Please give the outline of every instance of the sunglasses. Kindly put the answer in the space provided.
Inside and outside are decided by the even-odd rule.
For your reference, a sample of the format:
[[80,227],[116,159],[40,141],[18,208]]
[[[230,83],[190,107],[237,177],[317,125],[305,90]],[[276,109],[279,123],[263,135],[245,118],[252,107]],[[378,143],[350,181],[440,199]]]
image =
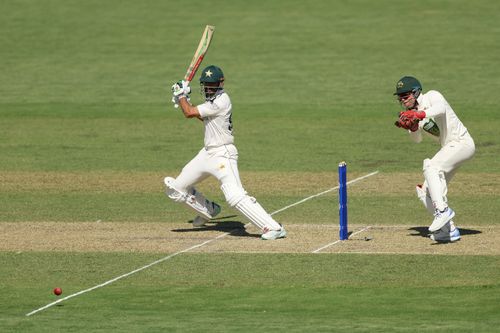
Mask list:
[[397,96],[397,99],[400,101],[406,100],[407,99],[414,94],[412,92],[408,92],[408,93],[401,94]]

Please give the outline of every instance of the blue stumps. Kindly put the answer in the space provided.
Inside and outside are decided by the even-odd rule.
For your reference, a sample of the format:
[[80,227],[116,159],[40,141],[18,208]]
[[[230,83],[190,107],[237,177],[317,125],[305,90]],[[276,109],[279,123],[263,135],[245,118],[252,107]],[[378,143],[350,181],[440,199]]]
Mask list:
[[347,166],[345,162],[340,162],[338,167],[339,179],[339,225],[340,223],[339,236],[340,240],[348,240],[347,205],[347,191],[346,172]]

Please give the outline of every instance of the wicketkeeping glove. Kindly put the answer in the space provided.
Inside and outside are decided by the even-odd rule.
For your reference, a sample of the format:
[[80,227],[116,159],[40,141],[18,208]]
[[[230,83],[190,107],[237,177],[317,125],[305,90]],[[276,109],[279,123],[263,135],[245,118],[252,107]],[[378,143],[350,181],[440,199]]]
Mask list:
[[419,122],[421,119],[417,116],[415,112],[410,112],[406,111],[404,112],[400,112],[398,120],[395,122],[395,126],[414,132],[418,130],[419,126]]

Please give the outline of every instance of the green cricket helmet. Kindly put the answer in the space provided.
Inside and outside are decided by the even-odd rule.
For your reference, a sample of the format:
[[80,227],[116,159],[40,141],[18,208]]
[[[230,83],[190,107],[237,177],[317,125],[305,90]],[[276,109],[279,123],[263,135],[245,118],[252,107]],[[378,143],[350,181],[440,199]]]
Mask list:
[[404,76],[397,82],[396,87],[396,91],[393,95],[404,95],[404,94],[412,92],[414,94],[415,98],[418,98],[422,90],[422,86],[420,82],[414,77],[410,76]]
[[222,90],[224,81],[224,75],[221,68],[214,65],[210,65],[205,68],[202,72],[199,80],[200,82],[201,92],[207,101],[214,99],[218,92]]

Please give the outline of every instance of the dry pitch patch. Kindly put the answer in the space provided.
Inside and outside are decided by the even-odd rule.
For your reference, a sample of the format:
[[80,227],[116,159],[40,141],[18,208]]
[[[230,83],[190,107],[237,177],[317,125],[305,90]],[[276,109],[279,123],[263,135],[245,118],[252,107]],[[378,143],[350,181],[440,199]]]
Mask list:
[[252,226],[245,228],[241,222],[223,222],[211,223],[204,227],[194,228],[188,223],[151,223],[87,222],[83,223],[45,222],[35,222],[15,223],[5,222],[0,224],[0,251],[24,252],[29,251],[86,252],[130,252],[175,253],[206,242],[211,242],[190,251],[208,253],[310,253],[331,243],[318,253],[415,254],[489,255],[500,255],[500,226],[466,226],[462,228],[462,240],[454,243],[437,244],[426,237],[426,226],[369,226],[351,225],[350,229],[353,233],[364,230],[351,236],[349,241],[338,241],[338,227],[333,225],[293,224],[287,225],[288,237],[277,241],[264,241],[260,239],[258,231]]
[[[83,223],[67,222],[26,222],[22,223],[0,222],[0,251],[146,252],[159,253],[174,253],[211,240],[226,233],[230,234],[193,250],[193,252],[216,252],[309,253],[338,240],[338,229],[337,225],[287,224],[288,239],[269,242],[260,241],[258,231],[250,227],[245,230],[241,222],[226,222],[213,223],[203,228],[194,228],[188,223],[151,223],[87,222]],[[367,231],[354,235],[350,241],[336,243],[320,251],[320,253],[390,253],[492,255],[500,255],[500,226],[461,226],[463,238],[458,243],[438,244],[426,238],[426,226],[387,226],[373,225]],[[156,173],[97,172],[92,173],[28,172],[13,172],[0,173],[0,191],[5,192],[43,191],[47,193],[58,192],[123,193],[163,193],[163,180],[164,175],[176,175],[176,172]],[[337,185],[337,172],[291,172],[286,174],[275,172],[243,172],[241,177],[249,193],[272,194],[277,187],[282,193],[304,197],[320,192]],[[348,188],[349,193],[363,195],[397,195],[413,193],[414,185],[422,180],[421,173],[380,173]],[[457,175],[450,185],[452,191],[473,195],[500,196],[500,176],[496,174],[462,174]],[[217,188],[217,182],[211,179],[200,184],[200,190]],[[350,231],[355,232],[368,226],[350,225]],[[348,173],[349,180],[365,174]]]

